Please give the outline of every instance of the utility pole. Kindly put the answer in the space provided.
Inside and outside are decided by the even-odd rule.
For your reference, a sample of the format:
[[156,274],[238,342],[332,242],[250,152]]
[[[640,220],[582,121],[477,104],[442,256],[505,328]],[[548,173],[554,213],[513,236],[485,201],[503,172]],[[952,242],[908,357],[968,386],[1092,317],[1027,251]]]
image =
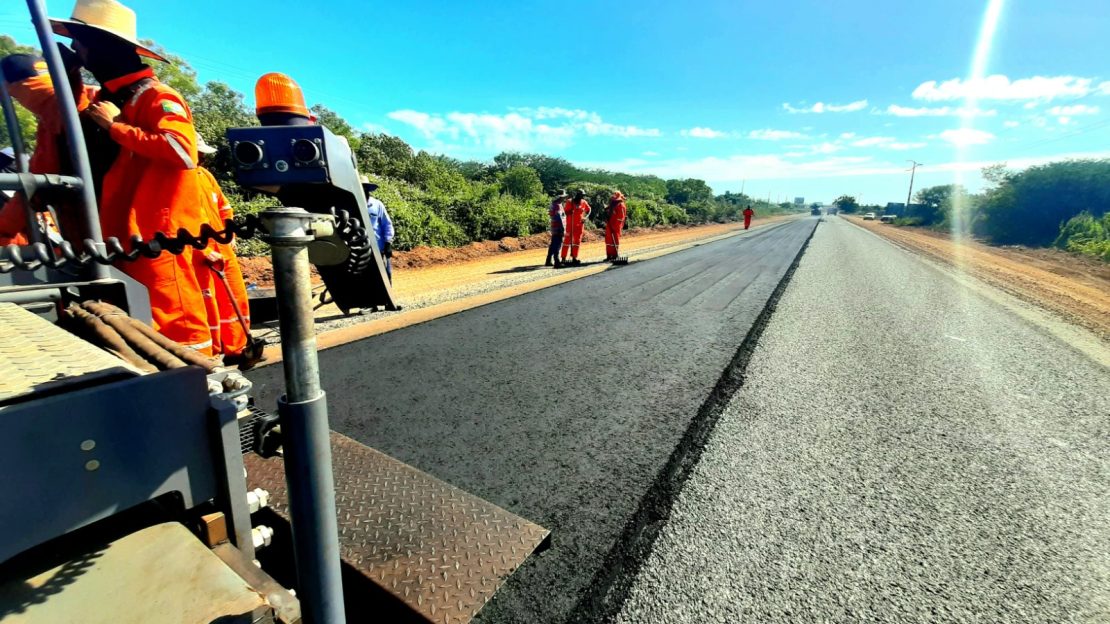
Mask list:
[[913,160],[908,160],[912,163],[911,176],[907,198],[907,200],[903,214],[903,216],[907,216],[909,212],[910,208],[914,179],[916,168],[924,164]]

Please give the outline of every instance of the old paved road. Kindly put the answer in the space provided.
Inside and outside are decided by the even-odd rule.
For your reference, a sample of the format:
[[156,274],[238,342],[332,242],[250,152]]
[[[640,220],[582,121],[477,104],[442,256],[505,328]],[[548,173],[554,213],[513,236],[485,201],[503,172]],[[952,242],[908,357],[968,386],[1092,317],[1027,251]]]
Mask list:
[[[592,581],[637,515],[638,508],[729,366],[748,332],[819,222],[805,217],[680,252],[322,352],[320,362],[334,429],[553,530],[553,548],[525,563],[480,615],[482,622],[556,622],[593,616],[587,598],[605,584]],[[263,405],[272,405],[281,386],[281,367],[270,366],[251,373]]]
[[966,286],[915,256],[834,217],[817,230],[763,333],[747,367],[745,383],[725,410],[617,620],[621,624],[776,622],[1109,622],[1110,615],[1110,370],[1056,336],[1012,313],[1022,305],[1002,307],[983,287]]

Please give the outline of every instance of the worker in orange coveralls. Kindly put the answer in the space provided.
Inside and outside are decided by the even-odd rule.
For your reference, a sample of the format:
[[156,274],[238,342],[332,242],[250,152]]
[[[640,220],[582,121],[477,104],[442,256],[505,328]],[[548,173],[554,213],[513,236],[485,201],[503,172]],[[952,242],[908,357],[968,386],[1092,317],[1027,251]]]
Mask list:
[[[225,356],[225,364],[242,355],[250,336],[249,302],[239,263],[232,244],[211,241],[203,252],[194,252],[194,265],[198,281],[204,297],[210,330],[213,337],[213,354]],[[234,218],[233,210],[213,175],[204,166],[198,166],[196,170],[204,200],[207,221],[215,231],[225,230],[225,222]],[[217,150],[206,143],[198,133],[197,138],[197,149],[199,154],[213,155]]]
[[750,228],[751,221],[754,214],[754,212],[749,204],[743,212],[744,222],[744,229],[746,230]]
[[[41,58],[28,54],[12,54],[0,60],[0,70],[9,94],[35,116],[37,123],[35,138],[35,149],[28,162],[28,172],[33,173],[72,174],[61,114],[56,101],[54,87],[45,62]],[[24,245],[29,243],[26,213],[22,197],[17,193],[0,211],[0,245],[15,244]],[[95,93],[95,88],[81,86],[76,60],[68,49],[60,48],[71,55],[66,60],[72,60],[71,70],[73,93],[78,110],[88,107],[90,97]],[[88,234],[78,227],[79,220],[71,218],[63,206],[57,206],[63,234],[76,246]],[[42,219],[49,221],[49,214],[43,214]]]
[[585,197],[585,191],[577,188],[571,201],[567,202],[564,208],[566,220],[566,230],[561,251],[561,259],[563,264],[568,264],[567,257],[569,252],[572,264],[581,264],[578,257],[585,221],[591,213],[591,208]]
[[607,220],[605,232],[606,250],[606,261],[611,261],[618,258],[621,232],[625,226],[627,211],[623,194],[618,190],[611,197],[607,212]]
[[[181,228],[196,236],[205,220],[197,164],[196,133],[188,107],[180,94],[157,80],[152,69],[144,64],[139,55],[166,62],[160,55],[137,42],[134,11],[113,0],[78,0],[71,20],[50,19],[56,34],[74,39],[74,47],[84,67],[90,71],[103,87],[83,114],[108,133],[121,150],[104,177],[100,202],[101,227],[105,238],[116,237],[126,245],[134,234],[148,241],[159,231],[175,236]],[[193,248],[187,247],[181,255],[165,253],[153,259],[144,257],[134,262],[119,262],[119,268],[148,288],[154,328],[170,339],[210,356],[213,343],[202,294],[193,266]]]

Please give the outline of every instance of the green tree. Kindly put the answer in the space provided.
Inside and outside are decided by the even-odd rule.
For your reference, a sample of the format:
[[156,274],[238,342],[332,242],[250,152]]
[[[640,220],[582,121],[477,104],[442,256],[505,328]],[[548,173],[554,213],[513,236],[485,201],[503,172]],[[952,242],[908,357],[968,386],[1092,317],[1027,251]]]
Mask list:
[[961,185],[950,184],[928,187],[920,190],[915,196],[916,204],[907,208],[906,217],[917,220],[920,225],[934,225],[946,221],[952,209],[954,202],[962,200],[967,196],[966,189]]
[[361,137],[348,122],[337,113],[328,108],[322,104],[316,104],[310,109],[317,118],[317,123],[325,127],[334,134],[346,138],[353,152],[357,153],[361,141]]
[[537,172],[529,166],[518,165],[509,169],[500,175],[500,183],[504,192],[521,199],[534,199],[543,195],[543,185]]
[[234,165],[226,135],[228,128],[248,127],[258,125],[257,119],[245,104],[243,95],[222,82],[210,81],[205,86],[203,91],[192,100],[191,107],[197,132],[211,145],[217,149],[217,153],[206,159],[206,166],[223,186],[230,189],[234,183]]
[[161,46],[150,40],[139,40],[146,46],[167,59],[168,63],[163,63],[143,57],[143,62],[152,67],[159,80],[174,89],[183,96],[191,108],[196,97],[200,95],[202,88],[197,79],[197,73],[185,59],[167,51]]
[[984,172],[984,176],[995,184],[985,191],[972,221],[973,232],[988,239],[995,244],[1020,244],[1034,246],[1047,246],[1058,238],[1061,226],[1073,217],[1087,210],[1094,218],[1100,218],[1110,207],[1110,159],[1061,161],[1033,167],[1020,172],[1006,172],[999,166]]
[[855,197],[847,195],[842,195],[833,202],[837,207],[838,211],[846,213],[856,213],[859,209],[859,204]]
[[682,206],[695,202],[705,204],[712,202],[714,198],[712,190],[703,180],[690,178],[691,179],[675,179],[666,181],[666,201]]

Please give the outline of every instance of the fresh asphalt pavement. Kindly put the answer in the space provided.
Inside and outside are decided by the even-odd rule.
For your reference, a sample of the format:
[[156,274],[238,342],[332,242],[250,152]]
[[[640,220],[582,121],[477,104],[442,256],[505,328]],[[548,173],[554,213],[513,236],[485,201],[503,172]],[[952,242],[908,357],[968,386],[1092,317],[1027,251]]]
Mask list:
[[[552,548],[528,559],[480,614],[481,622],[559,622],[589,615],[575,610],[627,525],[769,299],[817,226],[817,219],[804,217],[671,254],[321,352],[320,363],[332,428],[552,530]],[[250,373],[261,405],[273,405],[282,386],[281,366],[269,366]]]
[[1109,622],[1110,613],[1110,371],[932,265],[835,217],[817,230],[753,352],[742,387],[724,411],[617,618],[620,623],[851,622]]

